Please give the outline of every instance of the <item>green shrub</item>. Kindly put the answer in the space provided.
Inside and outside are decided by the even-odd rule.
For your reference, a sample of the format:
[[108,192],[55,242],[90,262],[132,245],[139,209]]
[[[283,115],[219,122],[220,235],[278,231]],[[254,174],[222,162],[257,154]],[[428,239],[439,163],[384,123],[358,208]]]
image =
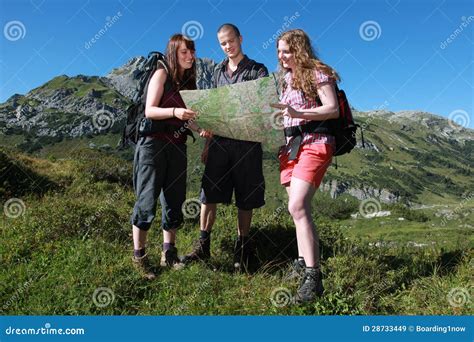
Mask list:
[[334,199],[327,193],[318,192],[313,201],[313,211],[316,216],[319,217],[331,219],[345,219],[349,218],[351,214],[357,211],[359,204],[356,198],[350,195],[346,194],[339,196]]
[[93,182],[104,181],[130,186],[132,185],[132,163],[113,156],[113,155],[98,151],[94,151],[89,149],[80,149],[82,150],[75,151],[71,157],[76,162],[77,168],[77,175],[89,178]]
[[12,157],[12,154],[3,149],[0,149],[0,198],[20,197],[29,194],[40,196],[44,195],[48,191],[60,188],[59,184],[44,176],[39,174],[24,163],[24,162],[17,158]]
[[420,222],[426,222],[430,219],[429,218],[422,210],[414,210],[402,204],[396,204],[390,207],[394,214],[395,214],[405,218],[406,219],[411,221]]

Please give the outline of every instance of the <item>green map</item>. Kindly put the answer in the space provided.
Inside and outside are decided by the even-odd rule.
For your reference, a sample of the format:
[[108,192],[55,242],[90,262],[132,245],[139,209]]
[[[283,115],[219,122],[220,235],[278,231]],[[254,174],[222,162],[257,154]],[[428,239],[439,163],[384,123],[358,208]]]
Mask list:
[[270,107],[270,103],[278,103],[278,97],[276,83],[273,75],[255,80],[204,90],[185,90],[180,93],[188,109],[191,109],[198,113],[197,124],[203,128],[212,131],[215,135],[241,140],[260,142],[265,143],[267,148],[277,147],[284,144],[282,117],[279,111]]

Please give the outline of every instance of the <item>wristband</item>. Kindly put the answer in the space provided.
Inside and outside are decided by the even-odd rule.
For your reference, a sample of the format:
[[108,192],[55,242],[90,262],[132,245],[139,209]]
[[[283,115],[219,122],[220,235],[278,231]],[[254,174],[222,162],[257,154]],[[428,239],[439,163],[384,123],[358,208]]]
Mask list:
[[172,112],[173,118],[177,117],[175,115],[175,111],[176,107],[173,107],[173,111]]

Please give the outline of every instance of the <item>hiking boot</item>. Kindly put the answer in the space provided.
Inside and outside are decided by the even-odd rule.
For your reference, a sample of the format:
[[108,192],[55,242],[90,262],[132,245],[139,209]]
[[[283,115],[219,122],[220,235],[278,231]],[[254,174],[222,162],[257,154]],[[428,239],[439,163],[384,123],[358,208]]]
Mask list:
[[237,239],[235,243],[234,250],[234,255],[233,259],[234,267],[235,271],[240,272],[249,272],[254,266],[254,261],[255,261],[253,245],[249,239],[246,239],[244,244],[241,239]]
[[305,268],[306,270],[306,265],[304,259],[298,258],[299,259],[295,259],[291,265],[290,273],[286,276],[286,280],[290,280],[294,279],[301,278],[304,276]]
[[182,258],[182,262],[185,264],[191,263],[192,262],[202,260],[200,261],[205,261],[209,259],[210,257],[210,239],[201,239],[196,240],[194,243],[193,249],[191,253],[186,255]]
[[317,297],[321,297],[324,291],[322,280],[322,274],[320,270],[314,269],[306,269],[302,280],[300,286],[298,290],[295,298],[297,303],[305,303],[313,301]]
[[178,251],[176,247],[172,247],[166,251],[162,251],[160,265],[163,267],[168,267],[176,269],[180,269],[184,267],[184,264],[183,264],[178,256]]
[[142,256],[144,257],[139,257],[133,256],[132,259],[134,266],[139,272],[142,276],[144,278],[148,280],[152,280],[156,278],[156,275],[150,263],[149,259],[147,255]]

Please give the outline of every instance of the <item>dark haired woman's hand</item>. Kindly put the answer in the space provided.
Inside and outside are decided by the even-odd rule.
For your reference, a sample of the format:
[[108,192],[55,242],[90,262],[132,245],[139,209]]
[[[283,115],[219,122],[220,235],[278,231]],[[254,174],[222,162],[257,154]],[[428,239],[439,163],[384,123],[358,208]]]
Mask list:
[[193,119],[196,117],[196,113],[193,111],[189,109],[183,108],[176,108],[174,112],[175,116],[179,119],[184,121]]

